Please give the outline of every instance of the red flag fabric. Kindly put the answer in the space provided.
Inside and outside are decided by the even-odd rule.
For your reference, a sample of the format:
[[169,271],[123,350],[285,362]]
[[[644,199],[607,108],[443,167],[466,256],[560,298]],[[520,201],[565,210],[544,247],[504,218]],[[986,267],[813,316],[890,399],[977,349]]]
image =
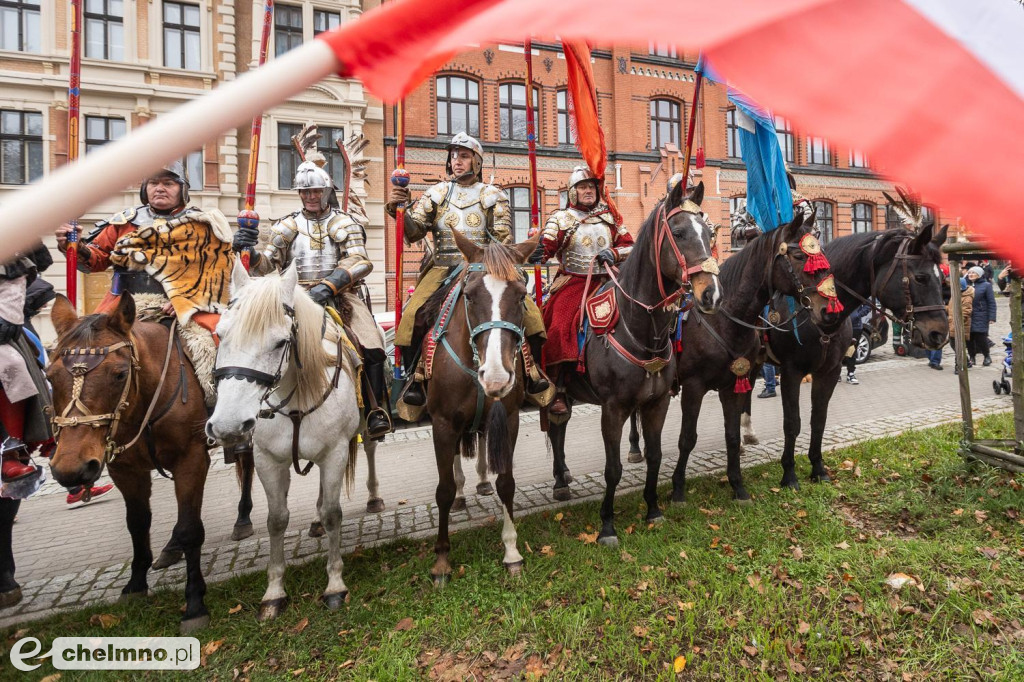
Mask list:
[[343,74],[359,77],[371,92],[389,101],[402,97],[457,51],[500,40],[520,42],[527,36],[646,47],[650,41],[704,49],[717,68],[739,88],[807,132],[865,152],[875,169],[920,191],[924,198],[989,238],[995,248],[1024,263],[1024,244],[1012,216],[1017,213],[1024,147],[1024,69],[1018,68],[1024,61],[1024,14],[1016,3],[994,0],[764,0],[632,0],[625,5],[619,0],[400,0],[388,3],[320,38],[328,42],[343,65]]

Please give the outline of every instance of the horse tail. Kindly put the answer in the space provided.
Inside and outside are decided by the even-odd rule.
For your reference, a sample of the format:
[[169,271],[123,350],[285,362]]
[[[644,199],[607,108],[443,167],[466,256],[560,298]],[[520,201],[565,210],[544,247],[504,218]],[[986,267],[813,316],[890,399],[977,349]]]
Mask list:
[[357,434],[349,442],[348,455],[344,475],[344,485],[347,498],[351,496],[351,488],[355,481],[356,463],[359,439]]
[[510,440],[508,426],[508,413],[502,401],[495,401],[489,412],[486,433],[488,464],[491,472],[496,475],[511,473],[513,449]]
[[466,459],[472,459],[476,456],[477,450],[477,439],[476,434],[470,433],[464,433],[461,437],[459,451],[459,455]]
[[254,455],[251,447],[243,450],[238,451],[235,466],[236,479],[241,490],[245,486],[246,476],[247,469],[249,473],[249,480],[251,481],[254,470]]

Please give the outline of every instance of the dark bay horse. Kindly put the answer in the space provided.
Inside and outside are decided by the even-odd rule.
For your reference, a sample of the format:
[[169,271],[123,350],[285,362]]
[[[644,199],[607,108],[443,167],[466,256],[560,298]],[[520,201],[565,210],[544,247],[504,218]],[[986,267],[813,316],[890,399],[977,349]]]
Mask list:
[[672,502],[684,502],[688,459],[697,442],[697,425],[704,396],[709,390],[717,391],[723,412],[727,452],[727,475],[736,500],[748,501],[750,497],[743,483],[740,461],[741,414],[750,394],[748,376],[752,368],[760,364],[762,319],[763,309],[774,293],[793,296],[815,324],[837,322],[839,313],[828,311],[829,298],[821,291],[831,291],[830,269],[824,262],[810,261],[810,253],[820,249],[813,234],[813,215],[808,222],[799,212],[793,221],[753,240],[744,249],[728,258],[721,268],[721,283],[727,293],[719,313],[711,317],[692,310],[682,326],[682,350],[677,356],[677,377],[679,382],[682,425],[679,440],[679,458],[673,474]]
[[111,314],[95,314],[79,318],[70,302],[59,294],[50,315],[59,338],[47,374],[53,389],[54,422],[57,447],[50,464],[53,476],[63,487],[84,486],[88,489],[106,468],[125,501],[127,523],[133,545],[131,576],[121,595],[144,595],[148,592],[147,573],[153,561],[150,544],[152,469],[173,478],[179,514],[172,533],[172,542],[183,549],[186,560],[186,608],[180,625],[183,633],[205,626],[210,620],[204,601],[206,587],[200,566],[200,554],[205,535],[201,511],[209,460],[203,431],[206,415],[203,393],[178,339],[163,325],[153,322],[137,322],[134,299],[126,293]]
[[[801,427],[799,397],[802,377],[812,374],[811,438],[808,451],[812,481],[828,481],[829,477],[822,461],[821,447],[829,403],[841,371],[842,360],[851,342],[852,332],[849,316],[858,306],[874,297],[884,308],[893,311],[894,318],[911,330],[911,343],[927,349],[939,349],[948,338],[948,322],[942,295],[941,257],[939,248],[946,238],[947,226],[933,235],[933,224],[928,224],[916,233],[903,228],[851,235],[834,240],[823,248],[830,263],[843,309],[836,327],[818,329],[804,322],[807,312],[799,311],[794,321],[798,334],[774,330],[769,332],[769,359],[777,360],[781,367],[785,446],[782,457],[783,477],[780,486],[800,489],[795,470],[795,443]],[[785,320],[788,315],[788,302],[775,298],[773,305]],[[744,438],[747,442],[757,442],[750,429]],[[749,419],[751,399],[748,394],[745,412]]]
[[426,407],[431,419],[436,463],[439,476],[436,497],[439,512],[438,535],[435,546],[436,559],[431,571],[435,584],[443,584],[451,574],[449,520],[457,489],[453,466],[456,457],[485,456],[475,452],[478,431],[482,427],[486,436],[487,458],[491,472],[496,474],[496,488],[503,507],[504,565],[512,576],[521,572],[523,559],[517,548],[517,536],[513,520],[514,475],[513,456],[519,428],[519,412],[524,400],[524,370],[519,361],[524,331],[526,285],[518,267],[535,251],[539,238],[509,247],[494,243],[480,248],[455,230],[455,240],[468,264],[450,292],[438,292],[447,297],[441,309],[449,324],[433,348],[433,363]]
[[[714,313],[722,301],[722,290],[717,278],[717,263],[712,255],[712,231],[699,213],[704,191],[703,182],[684,194],[684,183],[679,183],[647,218],[617,278],[602,289],[611,291],[620,317],[604,335],[590,335],[584,350],[585,373],[576,376],[567,386],[570,401],[602,405],[601,425],[606,457],[605,474],[606,490],[601,510],[602,527],[598,538],[602,544],[614,546],[619,543],[613,523],[615,491],[621,477],[620,442],[624,423],[631,413],[639,410],[648,451],[644,493],[648,522],[658,522],[664,518],[658,506],[656,489],[661,459],[661,433],[675,375],[675,359],[671,340],[681,303],[689,297],[702,312]],[[549,432],[554,454],[555,499],[569,499],[569,474],[565,461],[566,421],[552,422]]]

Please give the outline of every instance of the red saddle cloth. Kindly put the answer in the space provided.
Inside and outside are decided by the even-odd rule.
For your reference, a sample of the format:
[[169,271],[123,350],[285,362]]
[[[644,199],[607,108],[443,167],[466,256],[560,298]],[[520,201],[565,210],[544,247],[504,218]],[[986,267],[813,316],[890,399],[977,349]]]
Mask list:
[[591,328],[595,334],[602,335],[613,329],[619,317],[619,313],[614,288],[608,287],[592,296],[587,300],[585,306],[587,318]]

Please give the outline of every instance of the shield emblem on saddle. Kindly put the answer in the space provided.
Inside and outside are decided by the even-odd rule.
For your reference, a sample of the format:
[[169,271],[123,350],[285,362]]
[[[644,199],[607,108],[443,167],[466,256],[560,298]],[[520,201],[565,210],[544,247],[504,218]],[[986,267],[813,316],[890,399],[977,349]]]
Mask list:
[[606,285],[602,287],[585,302],[585,314],[591,328],[595,334],[602,335],[614,328],[619,318],[619,313],[614,288]]

